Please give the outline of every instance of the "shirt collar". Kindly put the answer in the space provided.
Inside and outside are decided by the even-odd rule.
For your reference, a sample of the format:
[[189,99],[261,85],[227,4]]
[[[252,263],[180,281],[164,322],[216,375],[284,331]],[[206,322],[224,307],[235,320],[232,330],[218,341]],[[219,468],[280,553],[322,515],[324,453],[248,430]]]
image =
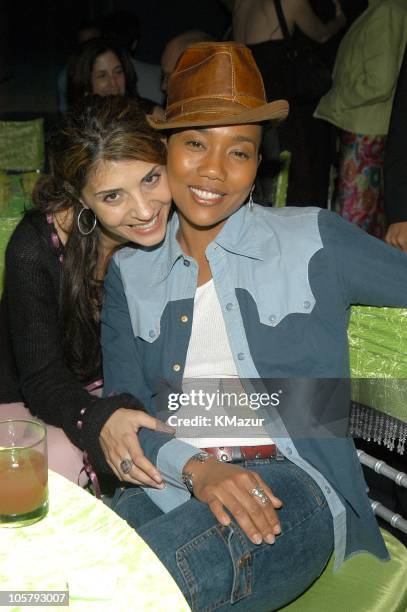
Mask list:
[[261,260],[262,258],[260,247],[260,239],[256,222],[256,211],[260,208],[255,204],[252,209],[247,205],[243,205],[232,215],[229,218],[215,239],[214,242],[224,249],[237,255]]
[[[260,248],[260,239],[255,221],[256,219],[256,209],[261,208],[256,205],[251,210],[247,205],[243,205],[232,215],[229,218],[213,242],[208,247],[209,251],[213,244],[217,244],[222,248],[234,254],[255,259],[262,259]],[[176,236],[179,226],[178,214],[174,212],[168,224],[166,236],[161,248],[161,256],[160,258],[162,262],[157,271],[156,281],[163,281],[170,273],[177,260],[181,258],[185,260],[189,259],[182,250]]]

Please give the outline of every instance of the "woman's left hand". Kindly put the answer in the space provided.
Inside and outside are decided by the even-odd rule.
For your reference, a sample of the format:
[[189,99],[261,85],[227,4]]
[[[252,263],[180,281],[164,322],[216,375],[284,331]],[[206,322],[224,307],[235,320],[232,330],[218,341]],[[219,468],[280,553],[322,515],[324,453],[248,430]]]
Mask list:
[[[142,427],[171,434],[175,433],[174,429],[143,411],[123,408],[119,408],[107,420],[100,433],[99,440],[107,462],[119,480],[126,481],[138,485],[148,486],[161,489],[165,487],[161,474],[153,464],[145,457],[137,437],[138,430]],[[127,461],[130,470],[123,472],[123,460]]]

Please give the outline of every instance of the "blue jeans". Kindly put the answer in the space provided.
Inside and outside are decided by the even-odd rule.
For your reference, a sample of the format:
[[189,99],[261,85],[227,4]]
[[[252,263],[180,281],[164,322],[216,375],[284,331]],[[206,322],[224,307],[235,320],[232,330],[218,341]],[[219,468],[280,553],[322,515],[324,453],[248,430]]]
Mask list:
[[193,498],[165,515],[138,486],[117,490],[111,507],[129,523],[148,544],[173,576],[192,610],[198,612],[217,610],[270,612],[286,604],[304,592],[321,573],[326,565],[333,550],[333,530],[331,514],[322,492],[309,475],[286,459],[246,461],[242,466],[258,473],[285,505],[278,512],[282,530],[274,544],[253,544],[234,520],[228,528],[219,524],[207,505]]

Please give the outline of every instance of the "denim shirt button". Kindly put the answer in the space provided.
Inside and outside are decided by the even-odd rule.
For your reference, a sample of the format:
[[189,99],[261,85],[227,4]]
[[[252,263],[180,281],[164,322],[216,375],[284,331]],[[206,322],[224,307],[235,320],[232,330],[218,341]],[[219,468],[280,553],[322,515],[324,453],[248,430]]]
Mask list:
[[240,353],[236,356],[239,358],[237,359],[241,361],[245,359],[245,355],[244,353]]
[[150,338],[154,338],[156,335],[155,331],[153,330],[149,330],[149,336]]
[[329,493],[327,494],[331,493],[331,488],[329,486],[325,486],[325,489],[326,493]]
[[290,447],[286,447],[286,451],[288,455],[291,455],[292,453],[292,449]]
[[309,309],[311,306],[311,302],[307,300],[305,302],[304,300],[303,306],[305,309]]
[[233,308],[233,304],[231,303],[227,303],[226,308],[227,311],[231,311]]
[[178,373],[179,371],[180,373],[181,368],[180,364],[176,363],[174,365],[173,363],[172,369],[173,371]]
[[189,319],[189,317],[188,316],[184,314],[185,315],[181,315],[180,320],[183,323],[187,323]]
[[273,324],[275,324],[277,320],[277,319],[276,315],[273,314],[269,316],[269,322]]
[[184,266],[189,267],[190,265],[190,261],[186,259],[184,259]]

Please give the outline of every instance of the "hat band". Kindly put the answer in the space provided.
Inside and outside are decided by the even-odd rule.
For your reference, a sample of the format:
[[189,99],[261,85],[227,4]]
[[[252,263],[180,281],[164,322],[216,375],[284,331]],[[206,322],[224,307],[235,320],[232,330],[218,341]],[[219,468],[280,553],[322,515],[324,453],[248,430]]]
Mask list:
[[214,115],[220,116],[224,115],[235,116],[245,112],[266,105],[266,101],[261,99],[248,97],[243,99],[241,97],[233,100],[221,97],[215,98],[209,98],[191,99],[186,101],[174,103],[167,107],[165,115],[167,120],[171,120],[195,113],[205,114],[209,116]]

